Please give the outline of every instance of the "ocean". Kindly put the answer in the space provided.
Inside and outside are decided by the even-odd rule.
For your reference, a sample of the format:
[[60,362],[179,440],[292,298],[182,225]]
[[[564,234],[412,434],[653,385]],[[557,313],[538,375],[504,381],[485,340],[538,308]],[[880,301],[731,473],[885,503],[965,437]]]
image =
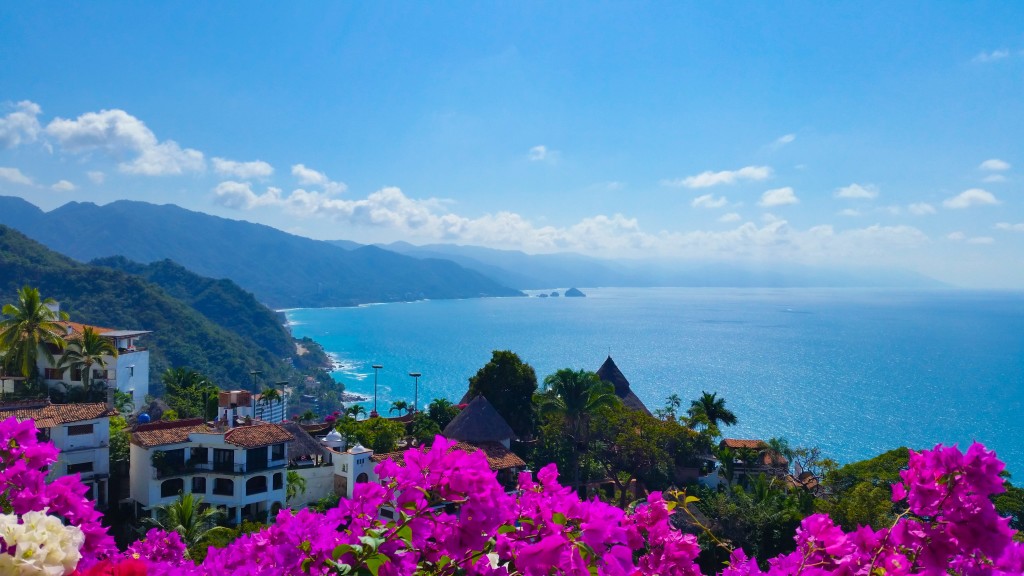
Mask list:
[[492,349],[510,349],[535,368],[539,380],[561,368],[596,370],[610,354],[637,394],[653,412],[673,392],[688,402],[706,391],[719,393],[740,423],[722,430],[727,438],[785,438],[794,446],[818,446],[824,455],[845,463],[867,458],[902,445],[918,448],[957,443],[965,449],[974,439],[995,450],[1011,472],[1024,473],[1024,293],[945,290],[613,288],[583,289],[587,298],[498,298],[383,304],[349,308],[298,309],[286,311],[295,337],[311,336],[337,358],[340,367],[333,375],[351,391],[373,395],[375,363],[384,365],[378,376],[378,411],[386,414],[392,400],[414,401],[414,379],[407,374],[419,371],[419,406],[438,396],[459,401],[471,376],[490,359]]

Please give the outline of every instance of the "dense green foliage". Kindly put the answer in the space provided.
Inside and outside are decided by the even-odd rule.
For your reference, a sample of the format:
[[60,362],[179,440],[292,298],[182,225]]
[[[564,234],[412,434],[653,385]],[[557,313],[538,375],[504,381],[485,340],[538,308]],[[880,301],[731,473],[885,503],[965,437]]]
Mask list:
[[[370,302],[522,295],[483,275],[446,260],[412,258],[369,245],[349,250],[328,243],[297,236],[266,226],[189,211],[176,206],[123,200],[100,206],[90,203],[71,202],[46,214],[20,198],[0,197],[0,223],[19,229],[49,247],[82,261],[119,255],[138,262],[152,262],[170,259],[203,276],[228,278],[254,294],[261,301],[275,308],[351,305]],[[214,374],[202,366],[204,373]]]
[[524,362],[514,352],[506,350],[494,350],[490,361],[469,379],[469,399],[481,394],[488,400],[511,427],[517,436],[523,439],[532,437],[536,420],[536,412],[532,396],[537,392],[538,386],[536,374],[533,368]]
[[254,344],[253,340],[216,324],[185,303],[174,298],[161,288],[139,277],[112,269],[80,264],[53,252],[13,230],[0,225],[0,302],[14,301],[20,288],[26,284],[57,300],[74,321],[111,328],[150,330],[154,333],[144,337],[143,344],[150,349],[150,375],[151,393],[160,394],[160,375],[169,367],[189,367],[205,374],[221,388],[241,388],[250,386],[249,370],[258,369],[269,381],[286,379],[294,373],[281,356]]
[[265,349],[282,358],[290,356],[295,352],[292,338],[285,327],[283,316],[262,305],[251,293],[244,290],[230,280],[207,278],[194,273],[170,260],[163,260],[141,265],[119,256],[94,260],[91,264],[120,270],[143,278],[160,287],[171,296],[189,305],[211,321],[251,341],[256,346]]
[[0,322],[0,357],[2,372],[29,378],[37,376],[38,370],[37,359],[40,351],[46,356],[51,365],[54,361],[53,349],[63,349],[66,343],[64,337],[65,333],[58,321],[67,320],[67,314],[55,311],[49,307],[57,303],[51,298],[43,298],[37,288],[22,286],[17,292],[17,302],[3,305],[0,309],[4,317]]
[[207,377],[196,371],[185,368],[167,369],[160,377],[165,389],[165,400],[170,408],[169,412],[174,411],[174,418],[172,418],[165,412],[163,419],[192,418],[200,417],[210,421],[217,418],[219,389]]
[[443,431],[448,425],[458,414],[460,409],[449,400],[443,398],[439,398],[432,401],[427,407],[427,415],[437,426],[439,430]]
[[346,439],[350,447],[355,441],[377,453],[387,453],[396,451],[398,447],[398,442],[405,437],[407,433],[406,426],[400,422],[383,418],[374,418],[358,421],[352,418],[344,418],[334,426]]
[[822,482],[828,488],[829,496],[818,501],[817,506],[820,511],[827,512],[839,525],[848,530],[860,525],[867,525],[877,529],[892,525],[897,513],[891,498],[892,494],[891,485],[899,480],[899,472],[907,467],[909,452],[907,448],[901,447],[890,451],[871,459],[848,464],[826,475]]

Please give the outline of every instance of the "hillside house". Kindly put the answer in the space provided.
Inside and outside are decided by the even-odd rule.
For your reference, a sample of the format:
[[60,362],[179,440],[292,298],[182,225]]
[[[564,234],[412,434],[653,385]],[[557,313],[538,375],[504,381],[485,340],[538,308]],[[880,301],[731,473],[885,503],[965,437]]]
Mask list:
[[106,509],[109,501],[109,466],[110,416],[118,414],[109,403],[52,404],[46,399],[26,401],[0,403],[0,421],[12,417],[21,421],[32,418],[41,437],[54,443],[59,452],[58,459],[51,469],[48,480],[72,474],[79,474],[83,484],[89,487],[88,497],[96,502],[98,508]]
[[180,492],[201,495],[206,503],[223,511],[229,523],[237,524],[246,519],[266,522],[268,514],[286,505],[285,485],[289,443],[296,438],[281,425],[259,422],[239,426],[224,418],[211,425],[198,418],[185,420],[136,425],[131,434],[131,472],[130,499],[136,503],[136,514],[144,513],[153,506],[167,504],[176,500]]

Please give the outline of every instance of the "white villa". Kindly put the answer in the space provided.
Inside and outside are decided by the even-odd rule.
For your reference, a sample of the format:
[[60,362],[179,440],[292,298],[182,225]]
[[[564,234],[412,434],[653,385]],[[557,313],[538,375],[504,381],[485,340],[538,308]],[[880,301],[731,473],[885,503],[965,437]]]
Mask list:
[[210,425],[201,419],[193,419],[137,425],[132,431],[131,444],[130,499],[136,503],[136,514],[142,513],[153,506],[173,503],[181,492],[203,495],[204,502],[223,510],[229,523],[238,524],[244,519],[267,520],[267,515],[286,505],[286,477],[288,461],[288,444],[296,438],[281,425],[256,421],[246,425],[235,425],[235,419],[221,419]]
[[[150,359],[148,350],[138,344],[139,338],[152,332],[143,330],[119,330],[86,325],[74,322],[63,321],[59,323],[65,327],[67,341],[82,336],[86,327],[92,328],[96,334],[111,341],[118,353],[118,357],[109,357],[105,359],[106,367],[93,366],[90,380],[94,382],[104,381],[109,386],[130,394],[136,407],[143,405],[145,397],[149,392]],[[48,362],[46,355],[40,354],[37,361],[39,373],[50,389],[63,385],[66,388],[83,386],[81,370],[60,370]],[[56,360],[60,357],[61,351],[54,349],[49,350]]]
[[107,508],[109,500],[109,418],[117,413],[109,403],[61,404],[51,404],[46,399],[27,401],[0,403],[0,421],[13,416],[19,420],[32,419],[41,436],[53,442],[60,451],[57,462],[53,465],[48,480],[76,473],[80,474],[81,480],[89,489],[87,496],[95,501],[99,509]]

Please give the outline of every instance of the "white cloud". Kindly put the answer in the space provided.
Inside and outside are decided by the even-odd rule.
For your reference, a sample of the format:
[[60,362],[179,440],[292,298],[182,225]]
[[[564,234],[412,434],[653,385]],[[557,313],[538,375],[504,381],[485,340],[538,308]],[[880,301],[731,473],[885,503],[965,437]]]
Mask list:
[[1007,162],[1000,159],[994,158],[986,160],[979,165],[979,170],[992,171],[1005,171],[1010,169],[1011,165]]
[[1000,204],[1000,201],[991,193],[982,189],[975,188],[967,190],[954,197],[947,199],[943,202],[943,207],[954,209],[962,209],[979,205],[993,205]]
[[987,176],[981,180],[986,183],[995,183],[1004,182],[1007,180],[1005,176],[1001,174],[991,174]]
[[782,187],[784,188],[772,189],[767,191],[762,194],[760,202],[758,204],[763,207],[770,207],[794,204],[799,203],[799,199],[796,196],[792,187]]
[[13,104],[14,111],[0,118],[0,148],[13,148],[24,142],[30,142],[36,139],[41,129],[37,116],[42,112],[39,105],[27,100]]
[[1020,223],[1012,224],[1004,222],[994,224],[996,229],[1015,232],[1024,232],[1024,223]]
[[775,143],[779,145],[783,145],[791,143],[796,140],[796,135],[791,133],[782,136],[776,139]]
[[734,222],[742,220],[742,218],[740,214],[734,212],[730,212],[721,216],[718,220],[720,222],[727,223]]
[[902,214],[902,208],[897,205],[889,205],[879,209],[891,215],[896,216]]
[[71,182],[67,180],[62,179],[50,187],[55,191],[68,192],[73,191],[78,188]]
[[347,189],[347,185],[342,182],[336,182],[329,179],[325,173],[307,167],[303,164],[297,164],[292,166],[291,172],[297,179],[301,185],[308,185],[320,187],[328,194],[338,194],[343,192]]
[[861,213],[859,210],[847,208],[843,210],[838,213],[843,216],[852,217],[857,217],[861,215]]
[[970,244],[974,244],[983,245],[990,244],[994,243],[994,238],[990,237],[973,237],[966,240]]
[[268,163],[260,160],[245,162],[233,161],[218,157],[212,159],[213,169],[219,174],[243,179],[266,178],[273,174],[273,167]]
[[1007,49],[1000,49],[989,52],[981,52],[973,58],[973,62],[984,63],[992,62],[1004,59],[1010,57],[1010,51]]
[[853,183],[847,186],[839,188],[835,193],[836,198],[855,199],[873,199],[877,197],[879,193],[877,187],[870,185],[863,186]]
[[548,151],[546,145],[538,145],[533,147],[529,149],[528,156],[529,160],[534,161],[541,161],[546,159],[548,155]]
[[713,172],[709,171],[693,176],[670,180],[662,180],[661,185],[675,187],[698,188],[710,187],[723,184],[733,184],[740,181],[760,181],[769,178],[773,170],[767,166],[747,166],[737,170]]
[[0,167],[0,179],[3,179],[15,184],[28,185],[33,185],[33,180],[29,177],[22,173],[19,169],[10,167]]
[[728,203],[727,199],[723,196],[716,198],[711,194],[706,194],[696,198],[691,202],[691,206],[696,207],[712,209],[716,208],[720,208],[724,206]]
[[273,187],[268,188],[266,192],[260,195],[253,192],[249,183],[233,181],[225,181],[218,184],[214,189],[215,199],[217,203],[229,208],[238,209],[251,209],[262,206],[268,206],[280,204],[281,200],[281,190]]
[[966,239],[966,235],[960,231],[956,231],[947,235],[947,239],[954,241],[961,241]]
[[911,203],[907,208],[910,213],[916,215],[924,215],[935,214],[936,210],[931,204],[925,203]]
[[159,141],[154,134],[142,121],[122,110],[115,109],[83,114],[74,120],[57,118],[48,124],[45,130],[46,134],[55,138],[65,150],[74,153],[87,153],[97,150],[103,150],[115,156],[134,154],[135,158],[120,163],[118,167],[122,172],[152,176],[185,174],[191,172],[201,172],[205,167],[204,156],[199,150],[183,149],[173,140]]
[[96,184],[102,184],[105,179],[105,174],[101,171],[90,171],[86,173],[89,180]]

